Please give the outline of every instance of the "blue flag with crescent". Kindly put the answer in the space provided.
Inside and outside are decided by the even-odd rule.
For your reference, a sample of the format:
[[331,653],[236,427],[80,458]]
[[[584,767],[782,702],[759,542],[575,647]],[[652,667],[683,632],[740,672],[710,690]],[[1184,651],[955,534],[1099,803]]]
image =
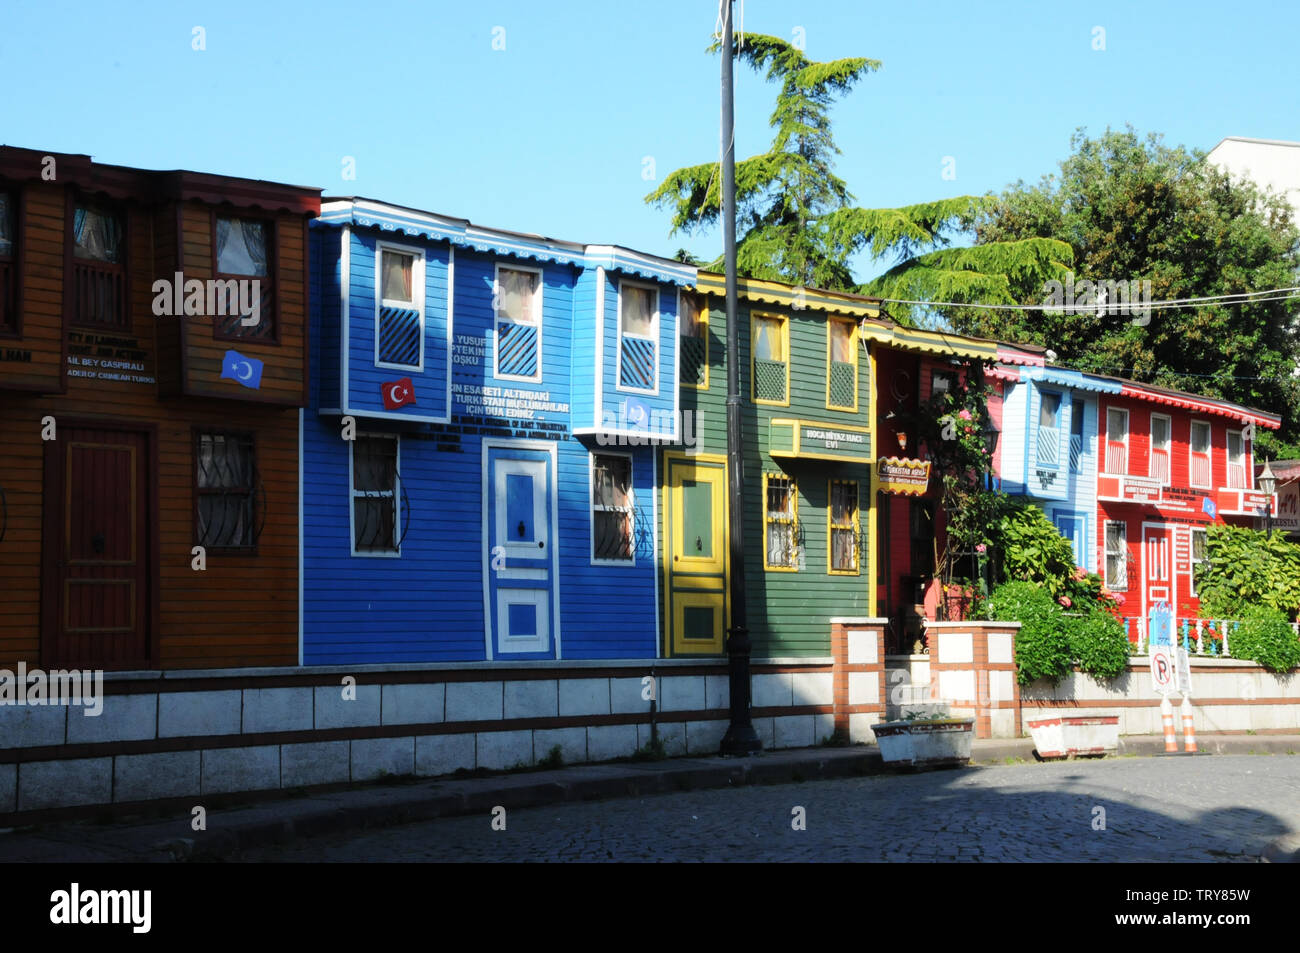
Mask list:
[[220,377],[224,379],[231,379],[242,385],[251,389],[259,389],[264,365],[262,360],[245,356],[234,350],[230,350],[225,353]]

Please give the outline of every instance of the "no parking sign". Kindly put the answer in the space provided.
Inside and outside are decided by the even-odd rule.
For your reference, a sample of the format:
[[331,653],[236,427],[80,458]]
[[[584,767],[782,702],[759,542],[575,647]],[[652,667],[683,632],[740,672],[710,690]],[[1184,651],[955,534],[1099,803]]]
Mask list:
[[1163,695],[1173,692],[1176,673],[1175,663],[1170,646],[1151,646],[1150,651],[1150,669],[1153,692]]

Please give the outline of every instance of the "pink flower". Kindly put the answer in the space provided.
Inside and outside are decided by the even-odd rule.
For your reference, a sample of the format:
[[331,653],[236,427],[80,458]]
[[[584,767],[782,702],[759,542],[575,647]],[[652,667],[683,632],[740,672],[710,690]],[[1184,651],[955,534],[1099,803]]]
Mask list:
[[958,417],[964,420],[972,420],[972,415],[967,409],[963,409],[958,412]]
[[977,553],[982,554],[986,553],[987,549],[986,545],[981,543],[976,545],[975,550]]
[[1060,596],[1058,602],[1064,607],[1069,609],[1072,605],[1072,601],[1069,597],[1065,596]]
[[1124,596],[1114,592],[1111,596],[1114,600],[1117,605],[1120,606],[1124,605],[1126,600]]

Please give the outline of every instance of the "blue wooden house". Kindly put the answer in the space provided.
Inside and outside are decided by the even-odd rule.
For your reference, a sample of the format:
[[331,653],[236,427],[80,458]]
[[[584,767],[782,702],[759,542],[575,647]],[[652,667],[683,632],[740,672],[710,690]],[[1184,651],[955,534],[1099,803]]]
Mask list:
[[1002,399],[1001,418],[1002,434],[998,451],[1001,488],[1009,494],[1026,496],[1042,508],[1063,536],[1072,541],[1077,564],[1090,572],[1098,572],[1096,547],[1090,543],[1096,537],[1098,394],[1119,394],[1119,383],[1059,367],[1002,367],[997,375],[1006,381]]
[[677,357],[679,289],[695,281],[695,268],[614,246],[589,246],[476,226],[470,222],[359,198],[329,199],[311,229],[312,329],[310,402],[302,420],[302,657],[305,664],[655,658],[658,628],[655,444],[681,440]]

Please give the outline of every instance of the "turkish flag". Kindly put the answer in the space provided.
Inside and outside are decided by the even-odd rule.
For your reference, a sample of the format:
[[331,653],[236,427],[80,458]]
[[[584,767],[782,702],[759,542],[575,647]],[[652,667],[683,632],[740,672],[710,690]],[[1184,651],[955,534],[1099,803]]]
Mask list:
[[415,404],[416,400],[411,379],[407,377],[393,382],[382,382],[381,387],[382,396],[385,409],[394,410],[408,404]]

